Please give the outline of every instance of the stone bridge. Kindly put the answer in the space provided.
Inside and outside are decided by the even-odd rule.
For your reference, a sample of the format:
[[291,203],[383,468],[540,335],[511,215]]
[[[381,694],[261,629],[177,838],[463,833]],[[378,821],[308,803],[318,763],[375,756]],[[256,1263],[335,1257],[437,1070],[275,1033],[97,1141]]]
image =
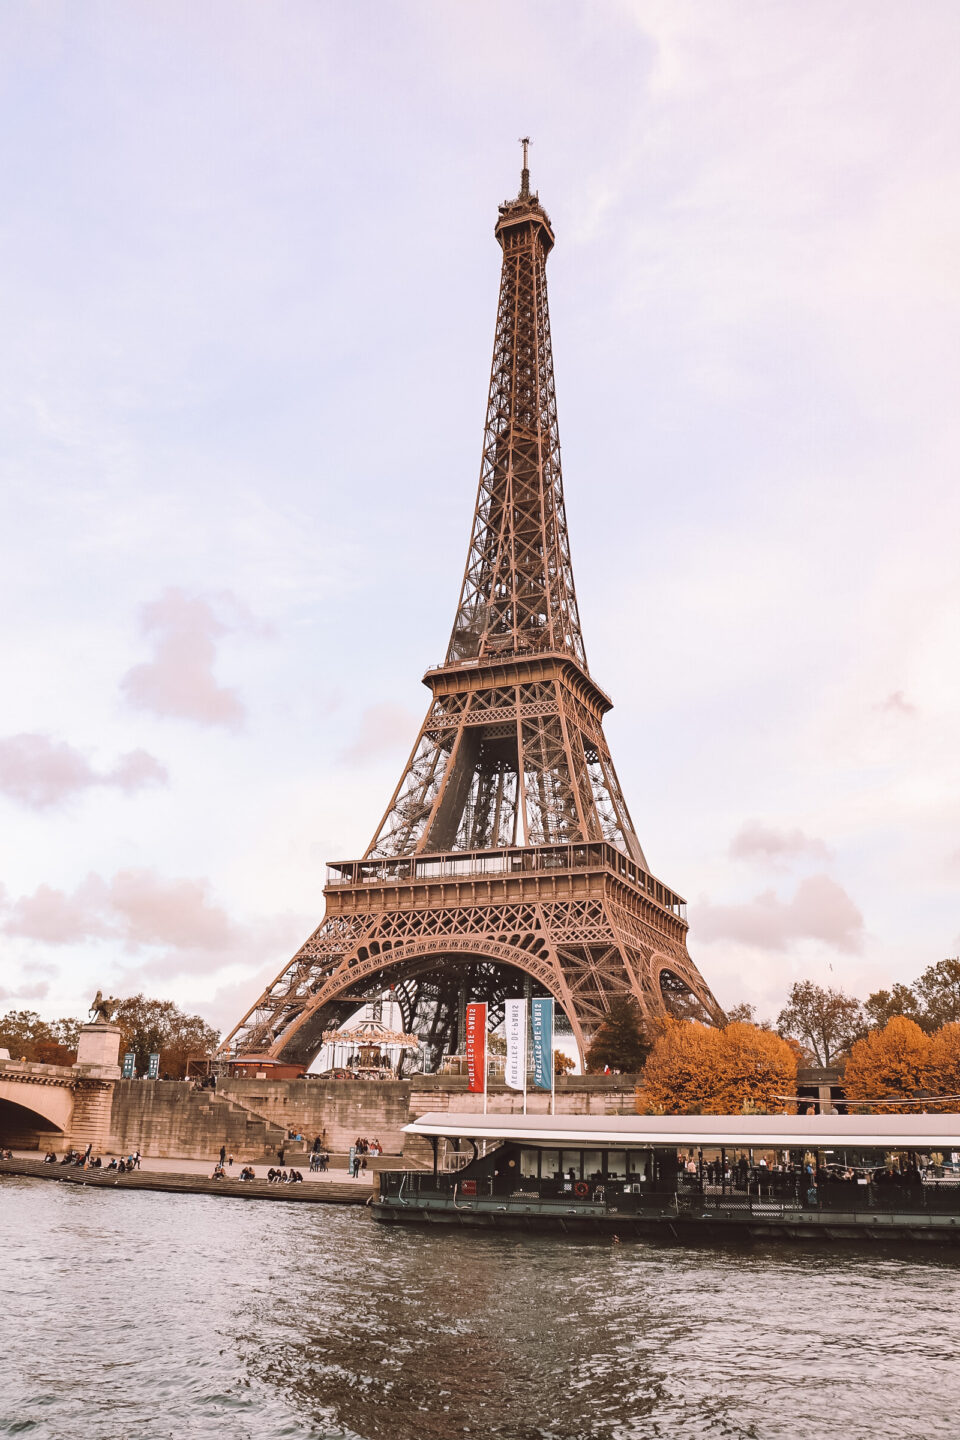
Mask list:
[[121,1073],[117,1064],[120,1030],[110,1025],[88,1025],[81,1029],[77,1063],[71,1067],[13,1060],[0,1060],[0,1143],[13,1148],[30,1148],[48,1144],[52,1149],[83,1148],[89,1143],[99,1149],[108,1138],[114,1089]]
[[57,1149],[68,1145],[85,1146],[89,1141],[96,1145],[105,1140],[108,1131],[115,1077],[101,1074],[105,1067],[84,1065],[69,1067],[0,1060],[0,1142],[7,1146],[31,1148],[49,1136],[50,1147]]

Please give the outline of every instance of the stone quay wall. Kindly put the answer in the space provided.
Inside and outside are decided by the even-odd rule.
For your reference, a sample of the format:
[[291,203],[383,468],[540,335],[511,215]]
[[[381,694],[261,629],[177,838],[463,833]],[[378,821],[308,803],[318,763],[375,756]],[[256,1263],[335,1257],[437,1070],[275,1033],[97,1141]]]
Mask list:
[[102,1148],[111,1153],[126,1154],[138,1149],[146,1156],[211,1160],[224,1145],[239,1163],[256,1161],[275,1154],[284,1141],[285,1130],[226,1098],[207,1090],[195,1090],[190,1082],[134,1080],[121,1080],[115,1083],[109,1128],[109,1140]]
[[[302,1133],[308,1142],[320,1135],[330,1152],[344,1154],[358,1136],[379,1140],[386,1153],[414,1162],[425,1162],[431,1152],[428,1143],[403,1134],[404,1125],[428,1111],[459,1113],[480,1110],[483,1098],[469,1093],[465,1076],[416,1076],[398,1081],[361,1081],[313,1079],[266,1081],[246,1077],[221,1080],[216,1091],[194,1090],[188,1082],[125,1080],[115,1082],[107,1150],[122,1154],[137,1149],[152,1157],[211,1159],[223,1143],[238,1162],[270,1160],[284,1143],[288,1132]],[[635,1077],[621,1076],[563,1077],[556,1091],[556,1113],[577,1115],[633,1113]],[[487,1102],[491,1113],[521,1113],[523,1095],[494,1084]],[[549,1113],[549,1093],[529,1092],[528,1114]]]

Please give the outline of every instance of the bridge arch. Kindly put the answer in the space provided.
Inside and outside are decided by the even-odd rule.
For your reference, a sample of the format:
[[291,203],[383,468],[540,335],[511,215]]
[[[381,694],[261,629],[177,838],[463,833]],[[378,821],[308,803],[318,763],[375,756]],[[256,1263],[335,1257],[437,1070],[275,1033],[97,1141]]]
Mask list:
[[23,1137],[39,1132],[51,1134],[51,1138],[69,1134],[73,1112],[73,1093],[69,1086],[36,1084],[0,1077],[0,1141],[8,1145],[13,1144]]
[[501,990],[517,971],[516,982],[528,976],[542,992],[552,996],[569,1023],[583,1061],[585,1053],[585,1039],[571,993],[557,961],[541,934],[512,935],[503,941],[474,936],[425,937],[395,942],[388,940],[362,946],[319,987],[290,1025],[277,1037],[269,1052],[273,1057],[310,1065],[321,1049],[323,1031],[385,989],[431,980],[458,983],[461,979],[478,991],[467,998],[490,999],[484,987],[496,974]]

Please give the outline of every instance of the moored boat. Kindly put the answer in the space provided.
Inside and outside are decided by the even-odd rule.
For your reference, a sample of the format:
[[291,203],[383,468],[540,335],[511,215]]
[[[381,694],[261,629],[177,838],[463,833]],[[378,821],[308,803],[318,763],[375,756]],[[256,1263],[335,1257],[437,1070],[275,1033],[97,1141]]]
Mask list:
[[430,1143],[433,1161],[430,1169],[383,1171],[372,1213],[381,1222],[535,1229],[681,1240],[739,1239],[916,1240],[941,1245],[960,1244],[960,1115],[686,1116],[562,1116],[436,1113],[424,1115],[405,1128]]

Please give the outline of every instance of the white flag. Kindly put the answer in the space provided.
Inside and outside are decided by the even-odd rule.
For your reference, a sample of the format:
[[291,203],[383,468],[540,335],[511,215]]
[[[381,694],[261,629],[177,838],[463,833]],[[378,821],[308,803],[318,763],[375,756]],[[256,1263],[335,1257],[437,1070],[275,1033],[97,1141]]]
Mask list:
[[507,1051],[505,1073],[505,1079],[507,1086],[515,1090],[524,1090],[526,1078],[527,1025],[526,1012],[526,1001],[522,999],[508,999],[505,1003],[505,1022]]

